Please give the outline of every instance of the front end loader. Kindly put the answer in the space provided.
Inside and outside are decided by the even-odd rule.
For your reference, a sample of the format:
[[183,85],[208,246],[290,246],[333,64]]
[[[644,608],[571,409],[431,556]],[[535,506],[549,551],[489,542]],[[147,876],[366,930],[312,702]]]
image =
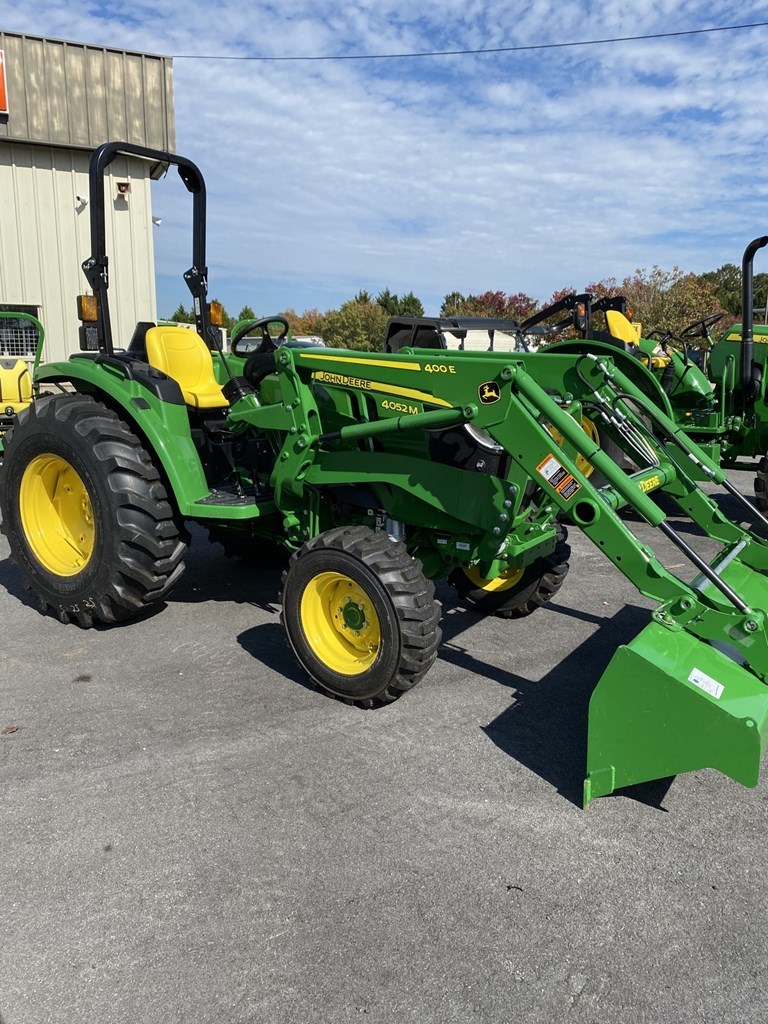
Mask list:
[[[258,566],[280,550],[288,560],[282,581],[282,622],[299,663],[325,692],[363,708],[392,701],[420,681],[437,658],[441,629],[433,582],[459,574],[468,580],[467,596],[479,609],[509,618],[534,612],[561,586],[568,566],[566,527],[580,529],[642,593],[658,602],[650,622],[633,642],[618,649],[591,697],[584,803],[628,785],[705,767],[716,768],[746,785],[755,785],[768,732],[768,543],[730,521],[700,485],[719,485],[754,514],[720,468],[659,410],[608,355],[449,351],[405,346],[395,353],[361,353],[294,343],[274,326],[279,317],[261,321],[262,340],[222,352],[208,314],[203,175],[186,158],[117,142],[98,149],[91,162],[92,257],[83,264],[96,304],[81,301],[83,352],[37,369],[36,383],[50,391],[21,413],[8,435],[0,479],[0,509],[13,560],[44,610],[82,627],[128,620],[166,597],[183,570],[188,521],[200,523]],[[104,174],[118,152],[176,166],[194,201],[193,265],[185,274],[197,316],[196,330],[142,322],[122,347],[111,336],[103,218]],[[684,556],[694,578],[676,576],[618,513],[628,505]],[[719,546],[715,559],[707,562],[671,524],[656,497],[661,493]],[[626,455],[631,469],[622,469],[599,442],[604,436]]]
[[[570,352],[576,354],[587,351],[612,357],[622,369],[667,416],[683,427],[687,434],[722,466],[754,470],[755,499],[761,512],[768,515],[768,325],[754,325],[753,290],[755,256],[768,244],[768,236],[760,236],[749,243],[742,254],[742,322],[734,324],[714,343],[710,332],[725,314],[713,312],[688,325],[677,335],[661,331],[647,337],[637,336],[619,304],[606,311],[607,331],[594,331],[588,321],[580,337],[557,341],[547,347],[550,352]],[[701,364],[692,358],[691,347],[703,343]]]

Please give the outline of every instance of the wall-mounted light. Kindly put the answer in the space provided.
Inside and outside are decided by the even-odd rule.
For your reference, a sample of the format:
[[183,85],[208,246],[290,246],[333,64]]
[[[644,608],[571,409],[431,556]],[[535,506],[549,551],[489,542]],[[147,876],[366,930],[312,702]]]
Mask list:
[[153,216],[152,219],[152,223],[156,226],[160,226],[162,222],[162,218],[157,216]]
[[130,182],[121,181],[116,183],[117,195],[118,198],[122,198],[126,200],[131,192],[131,186]]

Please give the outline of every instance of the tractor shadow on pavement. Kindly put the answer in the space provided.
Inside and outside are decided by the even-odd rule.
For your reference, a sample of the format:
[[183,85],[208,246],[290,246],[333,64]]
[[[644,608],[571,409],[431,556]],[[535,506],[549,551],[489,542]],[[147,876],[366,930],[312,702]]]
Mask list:
[[[587,640],[575,648],[540,680],[531,680],[497,667],[483,666],[467,650],[451,642],[466,626],[460,625],[463,615],[444,618],[444,635],[439,657],[459,667],[491,678],[515,691],[514,703],[482,729],[488,738],[508,755],[552,785],[564,797],[578,807],[582,807],[582,788],[586,762],[589,701],[599,679],[619,645],[631,641],[649,621],[649,610],[627,605],[610,618],[601,618],[553,602],[546,607],[552,612],[596,623],[599,627]],[[622,789],[616,793],[663,811],[661,804],[673,779],[663,779]],[[453,623],[461,628],[452,630]]]
[[7,557],[0,562],[0,588],[4,589],[12,597],[31,607],[35,607],[37,603],[33,595],[24,588],[21,576],[18,570],[9,557]]
[[233,602],[239,604],[250,604],[276,616],[279,609],[281,570],[274,568],[261,568],[238,558],[226,557],[220,544],[209,542],[201,528],[192,524],[190,528],[191,542],[186,558],[186,571],[168,596],[169,603]]
[[299,665],[287,640],[285,632],[277,617],[274,622],[263,623],[242,632],[235,638],[244,651],[263,664],[270,670],[310,691],[318,692],[319,688]]

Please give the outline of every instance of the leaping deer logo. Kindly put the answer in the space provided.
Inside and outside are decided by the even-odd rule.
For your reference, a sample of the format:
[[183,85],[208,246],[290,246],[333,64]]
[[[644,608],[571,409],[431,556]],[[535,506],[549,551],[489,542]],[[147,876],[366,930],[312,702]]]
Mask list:
[[482,384],[478,387],[478,392],[481,403],[486,404],[491,404],[500,400],[501,395],[499,385],[494,381],[489,381]]

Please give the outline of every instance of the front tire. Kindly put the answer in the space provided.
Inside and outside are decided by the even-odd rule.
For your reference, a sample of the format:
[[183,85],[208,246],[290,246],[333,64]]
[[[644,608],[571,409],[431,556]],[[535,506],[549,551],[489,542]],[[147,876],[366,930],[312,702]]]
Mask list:
[[49,612],[65,623],[72,621],[84,628],[131,619],[152,603],[162,600],[184,571],[183,557],[186,549],[159,473],[138,439],[116,414],[88,395],[65,394],[42,397],[34,402],[5,437],[5,452],[0,474],[0,509],[12,559],[21,571],[26,588],[37,594],[42,612]]
[[561,524],[557,523],[557,541],[555,549],[551,554],[539,558],[525,568],[512,568],[493,580],[484,579],[473,567],[453,570],[448,582],[455,587],[463,601],[479,612],[504,618],[517,618],[527,616],[553,598],[562,586],[569,568],[570,547],[567,543],[567,532]]
[[282,621],[298,661],[323,690],[340,699],[369,708],[376,702],[390,702],[418,683],[434,662],[441,637],[439,626],[440,605],[434,600],[434,585],[424,577],[419,562],[411,558],[403,544],[362,526],[334,528],[316,536],[293,555],[283,579]]

